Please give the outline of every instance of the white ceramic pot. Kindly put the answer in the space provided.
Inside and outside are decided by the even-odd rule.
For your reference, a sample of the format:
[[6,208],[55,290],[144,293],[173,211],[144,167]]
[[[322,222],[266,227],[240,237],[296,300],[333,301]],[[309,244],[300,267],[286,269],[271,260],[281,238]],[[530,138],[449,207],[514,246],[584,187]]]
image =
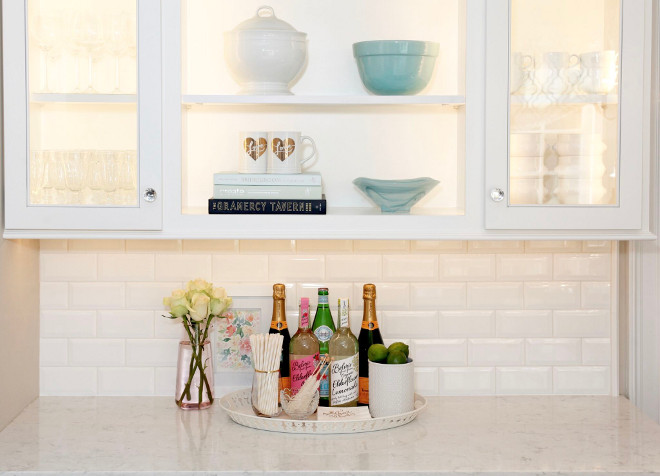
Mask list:
[[402,414],[414,410],[414,365],[412,359],[408,359],[408,364],[380,364],[369,361],[369,408],[371,416],[375,418]]
[[270,6],[261,6],[255,16],[241,23],[230,32],[226,32],[224,47],[225,59],[232,75],[241,87],[240,94],[272,94],[291,95],[290,86],[297,78],[305,65],[307,54],[307,35],[294,29],[291,25],[277,18]]

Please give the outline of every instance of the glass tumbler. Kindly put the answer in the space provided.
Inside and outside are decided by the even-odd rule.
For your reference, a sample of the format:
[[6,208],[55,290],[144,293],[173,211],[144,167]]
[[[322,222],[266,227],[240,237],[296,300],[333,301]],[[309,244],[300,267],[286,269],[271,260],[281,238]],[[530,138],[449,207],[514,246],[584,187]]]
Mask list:
[[268,417],[277,417],[281,412],[281,406],[279,400],[279,383],[280,373],[279,369],[271,371],[266,371],[255,369],[252,384],[251,399],[253,411],[259,416]]

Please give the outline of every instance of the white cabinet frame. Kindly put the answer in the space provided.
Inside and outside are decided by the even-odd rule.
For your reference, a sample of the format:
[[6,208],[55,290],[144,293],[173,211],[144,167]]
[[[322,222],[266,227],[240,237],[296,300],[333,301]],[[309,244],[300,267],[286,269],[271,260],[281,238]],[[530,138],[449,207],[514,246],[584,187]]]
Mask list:
[[[485,155],[486,179],[484,193],[486,229],[517,230],[605,230],[610,229],[648,231],[649,163],[648,137],[650,114],[651,41],[651,19],[652,5],[650,0],[621,0],[622,27],[621,32],[621,54],[619,163],[618,206],[508,206],[508,186],[509,92],[510,24],[511,0],[489,0],[487,6],[486,150]],[[498,188],[504,190],[506,198],[499,203],[490,199],[490,191]]]
[[[2,0],[3,13],[4,131],[5,212],[5,226],[10,237],[13,230],[159,230],[162,225],[162,201],[161,172],[162,145],[161,110],[161,49],[160,0],[137,0],[138,16],[138,132],[138,157],[139,163],[138,182],[139,204],[134,207],[66,206],[29,206],[28,172],[29,158],[29,100],[27,60],[28,56],[27,30],[27,0]],[[154,202],[148,202],[142,199],[142,192],[147,188],[154,188],[158,195]]]

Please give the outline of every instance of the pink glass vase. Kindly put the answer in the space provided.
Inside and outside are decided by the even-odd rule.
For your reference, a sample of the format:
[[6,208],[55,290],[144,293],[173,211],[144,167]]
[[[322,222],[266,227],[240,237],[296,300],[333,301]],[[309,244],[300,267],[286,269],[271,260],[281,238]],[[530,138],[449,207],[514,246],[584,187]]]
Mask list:
[[210,407],[214,400],[213,360],[210,340],[206,339],[201,345],[192,345],[189,340],[182,340],[179,344],[175,401],[178,406],[183,409],[202,409]]

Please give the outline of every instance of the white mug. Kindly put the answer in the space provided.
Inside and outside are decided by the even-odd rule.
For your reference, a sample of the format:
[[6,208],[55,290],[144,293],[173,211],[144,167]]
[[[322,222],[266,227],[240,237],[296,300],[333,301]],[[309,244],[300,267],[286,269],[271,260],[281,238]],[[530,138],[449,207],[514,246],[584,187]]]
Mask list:
[[[277,131],[268,133],[268,158],[267,173],[278,174],[297,174],[302,172],[302,165],[314,157],[317,153],[316,145],[312,138],[307,136],[302,136],[300,132],[288,131]],[[303,142],[308,141],[312,147],[312,153],[306,157],[303,157]]]
[[263,131],[244,131],[239,133],[239,173],[266,173],[267,168],[268,148],[268,133]]

